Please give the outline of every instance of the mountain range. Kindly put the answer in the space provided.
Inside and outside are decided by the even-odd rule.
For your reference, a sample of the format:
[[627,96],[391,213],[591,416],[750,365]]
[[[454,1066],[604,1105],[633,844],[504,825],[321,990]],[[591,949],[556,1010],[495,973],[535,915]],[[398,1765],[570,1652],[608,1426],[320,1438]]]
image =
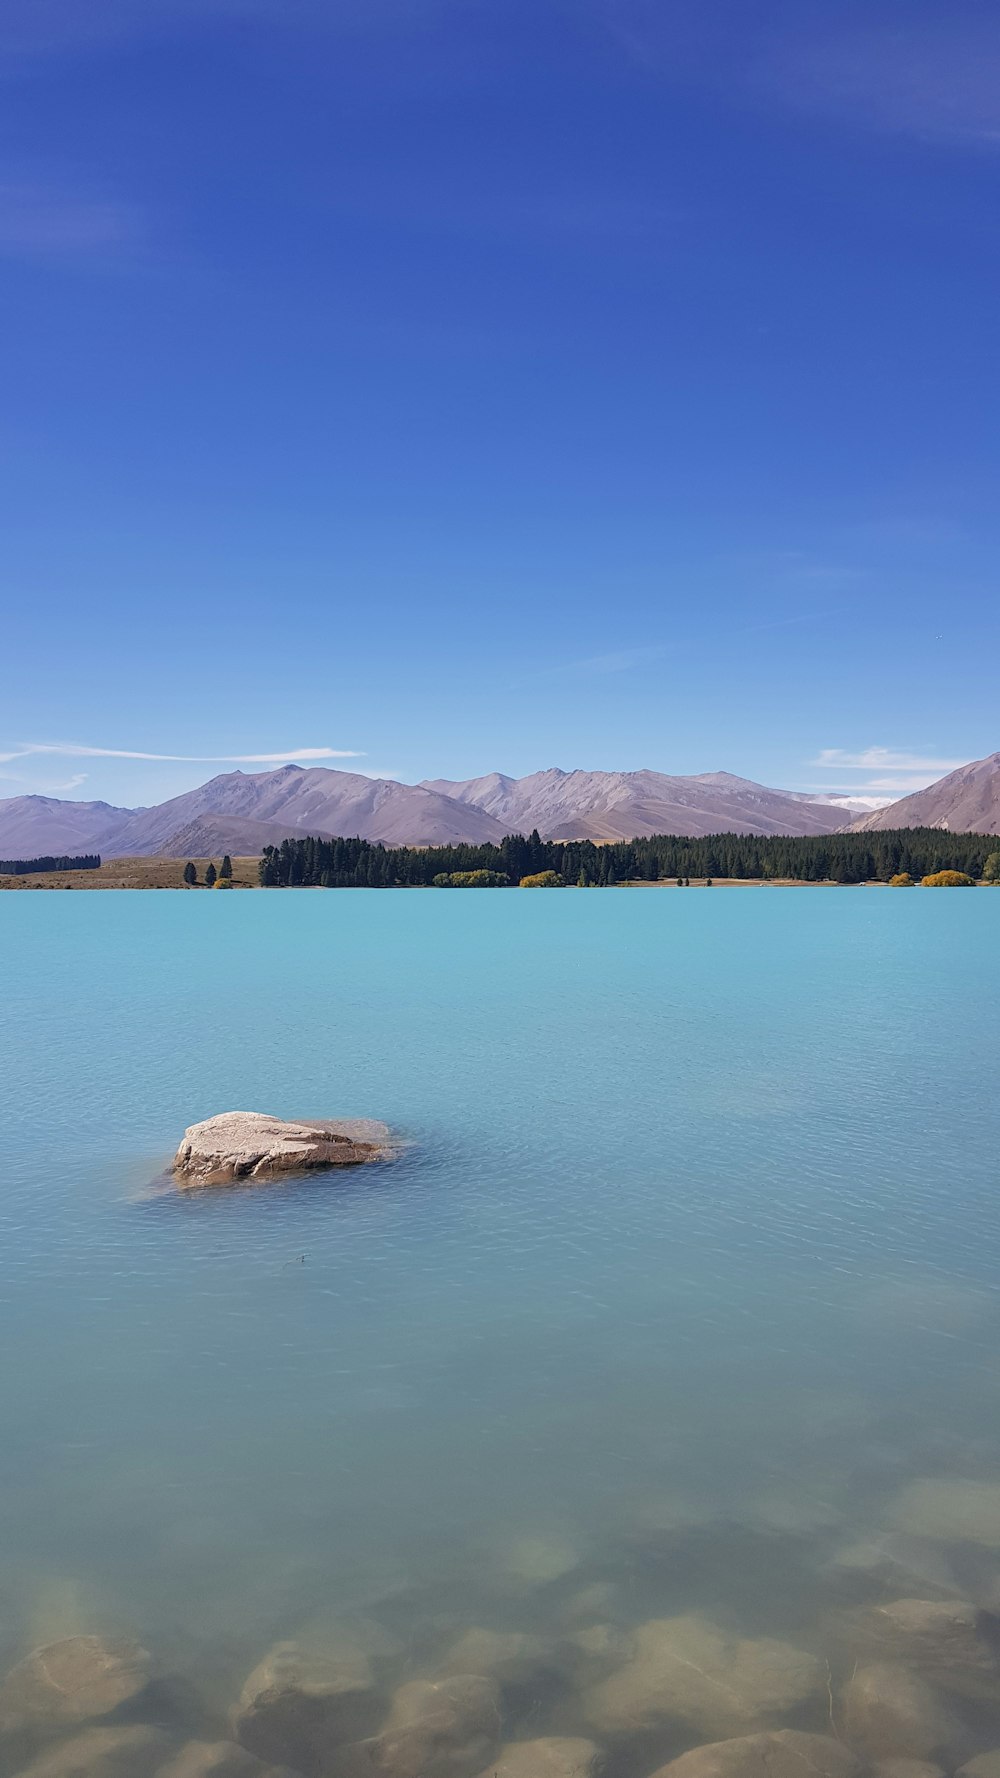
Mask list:
[[428,781],[415,786],[322,767],[289,766],[258,773],[229,772],[157,806],[135,809],[30,794],[0,801],[0,857],[99,852],[104,856],[205,857],[225,852],[242,856],[295,835],[357,836],[395,846],[499,842],[506,833],[537,829],[546,838],[612,839],[668,832],[696,835],[722,831],[799,834],[832,832],[858,811],[858,803],[768,788],[724,772],[685,777],[651,772],[568,772],[553,768],[517,780],[497,773],[469,781]]
[[105,857],[144,856],[193,857],[252,854],[289,836],[360,837],[394,846],[498,842],[508,833],[538,830],[543,838],[613,840],[667,833],[696,836],[721,832],[802,835],[928,825],[960,831],[1000,832],[1000,753],[962,768],[923,791],[874,812],[863,812],[860,799],[832,793],[825,796],[770,788],[722,771],[682,777],[650,771],[621,772],[544,770],[519,779],[496,773],[464,781],[430,780],[414,785],[321,767],[289,765],[259,773],[230,772],[154,807],[134,809],[29,794],[0,801],[0,857],[99,852]]

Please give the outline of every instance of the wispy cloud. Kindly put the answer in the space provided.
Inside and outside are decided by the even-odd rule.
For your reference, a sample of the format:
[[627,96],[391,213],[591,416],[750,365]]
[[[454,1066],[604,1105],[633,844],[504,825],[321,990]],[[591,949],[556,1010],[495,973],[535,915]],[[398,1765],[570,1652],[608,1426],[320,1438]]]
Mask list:
[[[930,783],[966,763],[964,759],[950,758],[879,746],[870,746],[859,751],[839,748],[824,748],[809,764],[815,768],[834,773],[839,779],[861,777],[851,795],[883,802],[923,789]],[[819,790],[823,786],[810,786]]]
[[0,255],[8,258],[107,265],[125,249],[135,247],[145,234],[143,219],[136,207],[106,196],[93,194],[52,177],[0,177]]
[[597,22],[643,75],[668,83],[699,84],[742,102],[825,117],[843,126],[992,149],[1000,140],[1000,13],[977,0],[954,0],[945,8],[900,7],[895,18],[871,16],[871,10],[805,4],[805,0],[773,0],[769,8],[730,7],[721,21],[719,6],[667,7],[654,0],[581,0],[580,12]]
[[990,145],[1000,139],[1000,18],[994,9],[958,4],[943,10],[935,17],[910,13],[897,24],[871,19],[849,26],[831,22],[796,24],[776,34],[749,70],[749,80],[763,91],[799,109],[820,111],[850,124],[922,138]]
[[907,773],[947,773],[967,763],[965,759],[947,758],[923,755],[902,750],[876,746],[871,746],[858,752],[835,748],[822,749],[817,758],[809,763],[815,766],[836,771],[899,771]]
[[514,682],[514,688],[552,679],[601,676],[626,672],[662,658],[667,652],[667,644],[656,644],[636,647],[622,648],[540,668],[525,675]]
[[24,742],[11,751],[0,753],[0,761],[5,762],[41,755],[57,755],[70,758],[99,758],[178,763],[208,764],[219,763],[248,764],[279,764],[330,759],[351,759],[363,757],[363,753],[357,750],[341,750],[328,747],[310,748],[295,748],[284,751],[250,753],[238,755],[218,755],[196,756],[99,747],[75,743],[50,743]]

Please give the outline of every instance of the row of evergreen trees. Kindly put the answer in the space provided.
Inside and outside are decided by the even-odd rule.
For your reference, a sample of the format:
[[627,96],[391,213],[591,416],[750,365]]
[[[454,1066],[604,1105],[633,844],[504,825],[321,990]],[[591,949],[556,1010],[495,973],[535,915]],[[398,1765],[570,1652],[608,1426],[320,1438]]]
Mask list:
[[664,835],[610,844],[543,841],[538,834],[508,836],[498,845],[460,845],[425,848],[389,848],[360,839],[289,839],[264,849],[259,868],[261,886],[384,887],[432,885],[436,877],[486,869],[514,886],[525,876],[552,869],[570,884],[605,886],[632,880],[757,878],[852,883],[888,879],[905,871],[918,878],[944,869],[958,869],[980,879],[988,858],[997,851],[997,837],[921,828],[806,837],[720,834],[698,838]]
[[45,855],[34,859],[0,860],[0,874],[14,875],[60,871],[98,869],[102,863],[100,855],[61,856]]
[[[210,888],[216,886],[217,882],[231,883],[233,872],[231,858],[227,853],[223,859],[218,872],[212,860],[206,866],[203,885]],[[198,882],[197,866],[189,860],[185,865],[183,873],[183,882],[189,886],[197,886]]]

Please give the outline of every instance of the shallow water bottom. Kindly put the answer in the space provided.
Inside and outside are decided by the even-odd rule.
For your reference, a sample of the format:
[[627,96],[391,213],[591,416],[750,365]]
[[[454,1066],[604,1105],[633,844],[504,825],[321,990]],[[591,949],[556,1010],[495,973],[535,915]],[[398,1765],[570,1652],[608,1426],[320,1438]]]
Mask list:
[[[159,1689],[141,1703],[176,1736],[221,1737],[246,1677],[278,1639],[349,1642],[371,1659],[378,1720],[401,1683],[444,1672],[463,1633],[480,1628],[533,1639],[502,1683],[502,1740],[587,1735],[622,1778],[640,1778],[711,1733],[674,1708],[652,1726],[595,1720],[592,1691],[642,1657],[630,1639],[642,1624],[695,1613],[729,1644],[771,1638],[816,1656],[824,1683],[761,1719],[847,1739],[845,1695],[855,1664],[872,1656],[866,1610],[903,1597],[970,1600],[987,1614],[1000,1607],[1000,1399],[994,1081],[1000,1011],[991,898],[814,897],[793,890],[769,897],[467,897],[357,892],[259,897],[8,897],[2,935],[10,1044],[2,1084],[10,1141],[2,1200],[0,1650],[6,1668],[40,1644],[73,1634],[136,1635],[155,1655]],[[302,1116],[381,1115],[411,1141],[401,1161],[342,1178],[193,1196],[143,1190],[187,1123],[231,1106]],[[991,1691],[981,1685],[933,1760],[946,1769],[1000,1742]]]

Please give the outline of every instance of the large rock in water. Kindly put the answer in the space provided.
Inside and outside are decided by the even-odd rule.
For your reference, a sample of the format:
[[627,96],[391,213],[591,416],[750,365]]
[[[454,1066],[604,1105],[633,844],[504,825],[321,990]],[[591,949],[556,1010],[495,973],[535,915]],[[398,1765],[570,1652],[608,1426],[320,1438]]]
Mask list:
[[654,1778],[856,1778],[858,1763],[850,1751],[831,1737],[790,1730],[781,1730],[771,1733],[761,1733],[696,1747],[661,1768]]
[[482,1675],[458,1674],[436,1681],[413,1681],[403,1684],[393,1696],[390,1713],[382,1732],[364,1747],[353,1749],[356,1763],[345,1768],[351,1771],[373,1769],[382,1778],[471,1778],[491,1767],[500,1741],[502,1717],[499,1689],[495,1681]]
[[940,1761],[950,1770],[968,1753],[963,1730],[937,1692],[917,1674],[902,1666],[885,1661],[859,1668],[851,1677],[844,1694],[844,1728],[850,1744],[873,1762],[900,1757],[922,1761]]
[[384,1123],[367,1119],[285,1121],[257,1112],[234,1111],[218,1115],[187,1128],[174,1159],[173,1172],[178,1184],[185,1188],[225,1184],[244,1179],[260,1180],[302,1171],[357,1164],[386,1158],[391,1151],[391,1133]]
[[0,1731],[7,1735],[26,1732],[51,1733],[101,1720],[138,1697],[149,1682],[151,1657],[138,1643],[128,1639],[110,1641],[95,1635],[71,1636],[36,1649],[9,1672],[0,1688]]
[[246,1680],[232,1725],[237,1742],[264,1762],[279,1766],[286,1764],[307,1775],[326,1770],[337,1747],[354,1742],[372,1731],[381,1713],[370,1664],[364,1653],[291,1642],[278,1643]]
[[707,1620],[693,1614],[644,1624],[634,1633],[632,1658],[584,1697],[587,1719],[601,1734],[626,1735],[654,1730],[672,1720],[718,1739],[741,1736],[763,1729],[823,1694],[823,1676],[819,1663],[813,1655],[771,1638],[742,1639],[729,1636]]
[[18,1774],[18,1778],[158,1778],[171,1744],[168,1736],[157,1729],[146,1725],[91,1728],[49,1750]]

